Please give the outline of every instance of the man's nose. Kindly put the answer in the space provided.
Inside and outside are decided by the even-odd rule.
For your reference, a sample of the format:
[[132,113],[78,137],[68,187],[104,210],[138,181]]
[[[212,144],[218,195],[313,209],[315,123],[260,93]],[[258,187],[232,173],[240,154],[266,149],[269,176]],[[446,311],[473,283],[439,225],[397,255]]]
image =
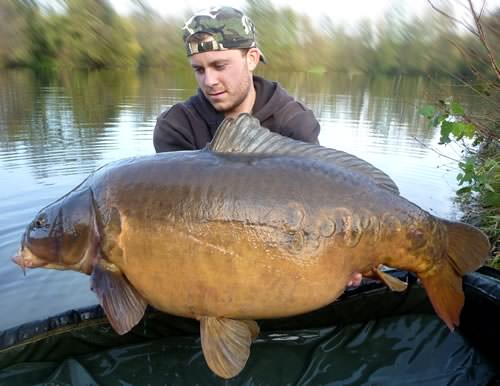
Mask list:
[[218,79],[217,74],[216,72],[210,69],[206,69],[205,72],[204,82],[206,87],[212,87],[218,83]]

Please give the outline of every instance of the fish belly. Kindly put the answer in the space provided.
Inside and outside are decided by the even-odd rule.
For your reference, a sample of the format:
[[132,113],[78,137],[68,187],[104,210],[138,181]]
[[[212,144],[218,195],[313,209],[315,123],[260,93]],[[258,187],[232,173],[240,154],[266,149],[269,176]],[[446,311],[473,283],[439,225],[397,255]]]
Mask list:
[[149,233],[146,244],[140,241],[146,239],[138,234],[126,236],[123,241],[122,269],[129,280],[148,302],[156,308],[169,313],[187,317],[210,316],[221,316],[235,318],[270,318],[290,316],[314,310],[335,300],[344,290],[354,268],[348,264],[346,256],[327,256],[325,248],[320,248],[314,253],[300,253],[274,239],[264,230],[259,231],[252,227],[239,224],[225,224],[217,223],[189,229],[178,226],[164,228],[153,236]]

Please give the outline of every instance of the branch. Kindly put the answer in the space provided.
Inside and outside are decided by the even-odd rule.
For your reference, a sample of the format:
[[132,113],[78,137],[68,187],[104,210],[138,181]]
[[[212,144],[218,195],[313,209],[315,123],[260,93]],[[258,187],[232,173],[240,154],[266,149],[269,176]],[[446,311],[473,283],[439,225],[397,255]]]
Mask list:
[[420,145],[430,150],[443,157],[453,161],[457,163],[461,161],[460,160],[450,157],[438,151],[432,147],[427,145],[420,140],[415,136],[413,136],[413,139],[417,141]]
[[466,29],[477,37],[479,37],[478,33],[471,28],[466,24],[458,19],[448,14],[435,6],[431,1],[432,0],[427,0],[428,2],[434,10],[447,18],[454,21],[459,24],[460,24],[466,28]]
[[454,79],[463,84],[465,87],[470,89],[480,97],[485,100],[485,101],[490,102],[490,99],[486,96],[479,90],[477,89],[471,84],[465,81],[456,75],[452,73],[447,71],[448,75],[452,77]]
[[469,52],[451,39],[450,38],[446,38],[447,41],[459,51],[463,58],[465,63],[469,68],[475,75],[485,81],[485,78],[480,71],[474,64],[470,63],[470,58],[474,58],[480,62],[488,66],[491,63],[483,58],[477,53],[475,53],[473,49],[468,49]]
[[[495,57],[486,39],[482,25],[480,20],[480,16],[478,16],[472,4],[472,0],[468,0],[471,12],[473,16],[479,35],[480,40],[487,52],[490,62],[492,68],[495,73],[498,80],[500,80],[500,69],[496,63]],[[484,8],[484,2],[483,5]]]
[[468,115],[468,116],[470,119],[475,121],[476,119],[479,120],[491,123],[492,124],[496,123],[497,121],[497,119],[496,118],[488,117],[484,115],[472,114]]
[[489,128],[478,121],[474,119],[473,120],[470,116],[464,115],[463,117],[465,122],[475,125],[476,129],[484,138],[489,139],[498,140],[498,136],[496,136],[494,131],[493,131]]

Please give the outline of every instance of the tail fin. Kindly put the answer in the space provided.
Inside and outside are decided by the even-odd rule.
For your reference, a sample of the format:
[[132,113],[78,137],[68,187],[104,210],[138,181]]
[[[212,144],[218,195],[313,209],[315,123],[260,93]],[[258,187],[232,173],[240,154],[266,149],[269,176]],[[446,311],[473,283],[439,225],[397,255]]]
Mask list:
[[452,330],[459,325],[459,318],[464,302],[464,296],[462,288],[462,276],[479,268],[488,257],[490,246],[488,239],[483,232],[476,228],[466,224],[443,221],[447,228],[448,234],[448,245],[446,259],[441,266],[437,267],[428,273],[419,275],[423,285],[437,314],[447,325]]
[[484,263],[488,256],[490,248],[490,244],[488,238],[482,231],[475,227],[467,224],[457,222],[443,221],[447,228],[448,238],[448,255],[451,263],[456,271],[461,275],[475,271]]
[[439,267],[431,273],[418,275],[429,297],[435,311],[438,315],[452,331],[459,325],[459,318],[464,302],[464,294],[462,288],[462,278],[454,269],[450,264],[445,263],[442,267]]

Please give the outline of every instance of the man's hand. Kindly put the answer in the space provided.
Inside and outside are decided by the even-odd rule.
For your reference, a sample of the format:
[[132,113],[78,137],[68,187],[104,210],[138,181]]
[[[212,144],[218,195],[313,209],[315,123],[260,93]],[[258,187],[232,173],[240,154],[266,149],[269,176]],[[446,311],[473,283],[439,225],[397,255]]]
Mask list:
[[347,284],[348,287],[357,287],[361,284],[362,278],[362,277],[361,273],[353,273],[351,279]]

